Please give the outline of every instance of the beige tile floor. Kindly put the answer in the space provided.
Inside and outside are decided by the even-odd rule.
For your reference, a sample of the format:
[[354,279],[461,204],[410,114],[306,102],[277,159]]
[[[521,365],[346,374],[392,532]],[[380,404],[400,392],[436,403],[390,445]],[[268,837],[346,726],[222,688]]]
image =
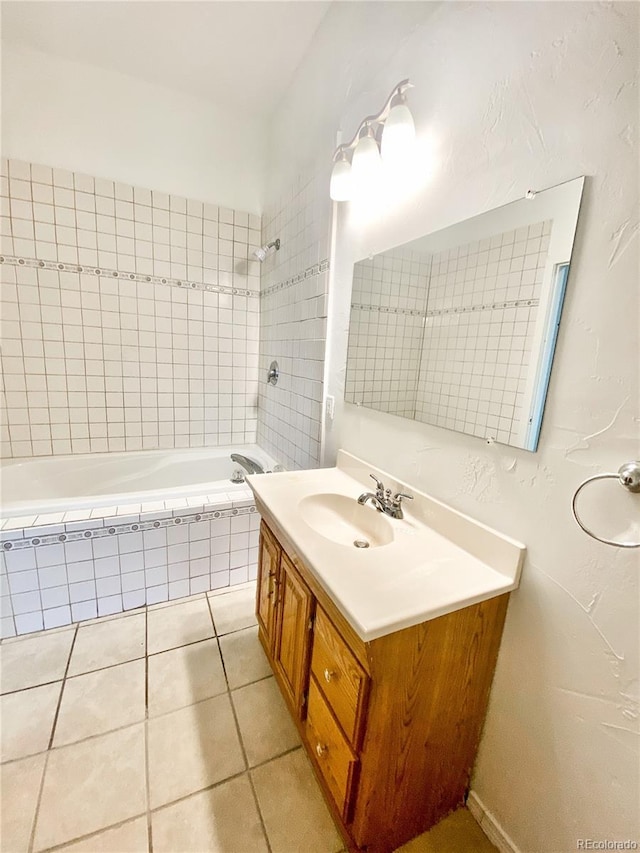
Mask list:
[[[227,592],[209,594],[6,642],[0,646],[1,808],[1,853],[36,853],[54,848],[61,853],[274,853],[339,853],[343,848],[259,643],[253,613],[254,587],[250,585]],[[495,850],[466,810],[460,811],[402,849],[407,853],[490,853]]]

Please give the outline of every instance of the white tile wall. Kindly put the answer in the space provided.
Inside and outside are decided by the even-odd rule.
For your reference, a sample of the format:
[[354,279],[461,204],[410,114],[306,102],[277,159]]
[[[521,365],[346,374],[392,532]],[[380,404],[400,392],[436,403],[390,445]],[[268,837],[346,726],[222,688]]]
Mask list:
[[447,250],[430,257],[401,250],[388,252],[355,264],[345,394],[347,401],[447,428],[508,443],[521,444],[524,393],[552,223],[547,221]]
[[253,215],[88,176],[24,162],[4,160],[0,170],[2,281],[3,456],[22,456],[211,445],[256,440],[259,315],[259,267],[249,256],[260,241],[260,219]]
[[408,249],[394,249],[361,261],[354,265],[354,273],[352,293],[352,302],[378,307],[389,307],[425,312],[431,265],[431,257]]
[[412,418],[415,414],[416,387],[420,362],[421,339],[425,318],[427,292],[430,270],[430,257],[399,248],[356,263],[354,269],[345,390],[345,400],[389,413]]
[[345,385],[345,399],[349,402],[356,403],[388,413],[411,418],[415,416],[416,387],[418,375],[424,315],[390,314],[364,306],[353,305],[351,312],[347,361],[348,366]]
[[550,220],[458,247],[433,256],[427,308],[427,318],[416,406],[416,420],[507,443],[518,443],[523,421],[529,414],[523,410],[525,384],[530,363],[532,343],[552,224]]
[[[281,249],[267,258],[262,267],[261,288],[258,443],[289,468],[316,467],[320,461],[321,420],[327,308],[328,270],[329,203],[326,191],[326,176],[311,179],[301,178],[280,198],[268,205],[263,216],[262,238],[265,243],[280,237]],[[272,359],[278,360],[281,373],[278,386],[266,385],[267,370]]]

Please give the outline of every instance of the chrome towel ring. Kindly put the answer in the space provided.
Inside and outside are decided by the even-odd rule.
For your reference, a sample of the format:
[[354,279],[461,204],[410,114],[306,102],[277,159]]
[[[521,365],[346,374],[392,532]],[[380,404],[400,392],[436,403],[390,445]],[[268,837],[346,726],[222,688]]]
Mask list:
[[584,480],[575,491],[572,501],[572,511],[577,524],[592,538],[605,544],[625,548],[640,548],[640,542],[621,542],[600,537],[587,528],[579,516],[577,509],[577,497],[586,485],[597,480],[616,478],[622,486],[632,493],[640,493],[640,461],[635,460],[624,464],[617,473],[608,473],[595,475]]

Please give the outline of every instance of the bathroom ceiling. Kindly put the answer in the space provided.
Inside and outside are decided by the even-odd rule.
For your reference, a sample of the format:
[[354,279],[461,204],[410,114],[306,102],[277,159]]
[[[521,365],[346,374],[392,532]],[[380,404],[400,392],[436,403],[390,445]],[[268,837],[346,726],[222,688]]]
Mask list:
[[112,2],[79,0],[35,1],[14,0],[2,3],[2,39],[71,60],[82,62],[117,71],[205,98],[243,113],[249,112],[264,117],[274,110],[331,3],[297,0],[282,2],[243,0],[185,0]]

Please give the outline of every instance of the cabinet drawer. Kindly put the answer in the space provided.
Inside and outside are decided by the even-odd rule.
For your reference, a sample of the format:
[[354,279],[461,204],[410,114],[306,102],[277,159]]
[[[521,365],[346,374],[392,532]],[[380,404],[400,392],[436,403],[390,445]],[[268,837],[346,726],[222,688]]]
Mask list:
[[307,740],[328,787],[344,819],[347,820],[352,781],[357,763],[357,759],[335,721],[313,677],[310,679],[306,728]]
[[368,677],[342,638],[337,632],[324,612],[318,607],[314,631],[314,639],[311,668],[314,675],[344,732],[356,749],[358,746],[359,734],[367,696]]

